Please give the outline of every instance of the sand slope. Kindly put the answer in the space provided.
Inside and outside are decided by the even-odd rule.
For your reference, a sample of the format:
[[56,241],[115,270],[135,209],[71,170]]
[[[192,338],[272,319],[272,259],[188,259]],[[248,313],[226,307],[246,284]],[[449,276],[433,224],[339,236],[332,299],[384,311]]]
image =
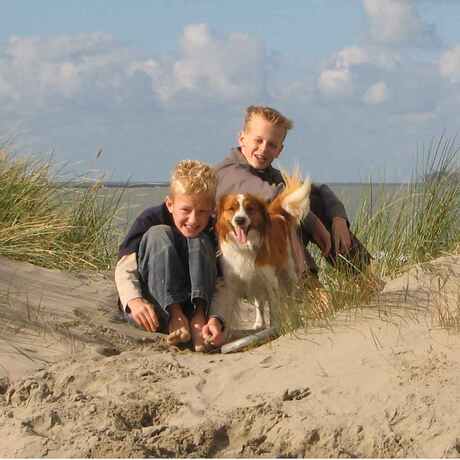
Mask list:
[[222,457],[286,456],[379,457],[458,457],[460,453],[460,334],[439,327],[440,314],[445,324],[458,325],[459,303],[460,257],[441,258],[425,267],[416,267],[387,285],[376,306],[340,315],[327,328],[317,327],[298,337],[283,337],[251,351],[227,355],[213,354],[207,355],[167,349],[160,336],[153,336],[116,321],[113,284],[109,278],[66,274],[1,259],[0,292],[9,292],[0,302],[3,329],[0,342],[0,362],[4,380],[0,387],[0,456],[17,457],[153,456]]

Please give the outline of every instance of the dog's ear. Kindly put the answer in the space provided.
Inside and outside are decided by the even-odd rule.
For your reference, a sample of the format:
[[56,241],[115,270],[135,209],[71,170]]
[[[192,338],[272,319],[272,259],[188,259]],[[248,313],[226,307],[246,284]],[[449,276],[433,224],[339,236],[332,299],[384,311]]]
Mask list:
[[218,214],[222,214],[221,213],[223,209],[224,203],[227,197],[227,195],[223,195],[219,198],[217,206]]
[[215,221],[214,229],[218,236],[220,235],[223,236],[226,232],[226,225],[223,217],[226,204],[229,199],[229,195],[223,195],[219,200],[217,210],[216,223]]

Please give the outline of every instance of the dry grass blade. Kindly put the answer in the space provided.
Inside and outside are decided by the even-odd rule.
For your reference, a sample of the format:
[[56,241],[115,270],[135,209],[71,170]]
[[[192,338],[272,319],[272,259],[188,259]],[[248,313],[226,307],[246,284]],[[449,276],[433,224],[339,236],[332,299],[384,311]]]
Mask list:
[[0,255],[50,268],[73,270],[89,269],[108,270],[115,260],[117,236],[114,221],[122,193],[103,194],[103,185],[99,183],[82,191],[75,191],[71,186],[57,185],[52,174],[53,166],[51,162],[41,160],[12,158],[4,150],[0,160],[0,232]]
[[[422,153],[423,158],[421,171],[416,165],[413,179],[409,184],[405,185],[396,193],[389,193],[383,185],[378,190],[371,184],[369,195],[362,197],[362,204],[353,224],[353,231],[375,257],[371,269],[364,273],[358,274],[343,262],[334,268],[327,264],[316,249],[312,251],[320,268],[321,280],[328,294],[329,301],[326,305],[320,297],[309,294],[311,287],[303,286],[293,299],[280,307],[279,314],[282,332],[292,332],[297,328],[321,324],[328,326],[327,320],[334,317],[338,311],[379,309],[381,306],[371,303],[373,295],[381,289],[381,278],[393,278],[410,266],[428,261],[438,256],[459,251],[460,243],[460,175],[458,167],[458,148],[455,144],[455,139],[441,138],[431,143],[427,150]],[[452,325],[458,320],[444,311],[440,312],[440,317],[445,325]],[[397,307],[393,306],[392,315]]]

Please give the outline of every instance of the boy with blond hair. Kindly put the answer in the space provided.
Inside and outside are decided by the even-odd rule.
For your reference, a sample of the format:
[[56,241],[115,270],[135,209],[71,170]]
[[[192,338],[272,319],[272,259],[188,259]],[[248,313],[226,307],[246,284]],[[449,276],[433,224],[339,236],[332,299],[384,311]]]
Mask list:
[[216,247],[212,232],[211,217],[215,207],[216,177],[212,167],[198,161],[186,160],[178,162],[172,173],[169,194],[161,205],[148,208],[136,219],[119,249],[119,259],[115,272],[115,282],[125,317],[150,332],[166,332],[168,344],[175,345],[192,341],[195,351],[205,351],[207,344],[218,346],[223,341],[222,324],[218,318],[212,317],[207,320],[207,313],[214,290],[216,279]]
[[[289,130],[293,128],[293,122],[273,108],[265,106],[249,106],[246,110],[243,128],[239,135],[239,147],[232,150],[229,156],[216,166],[218,180],[217,199],[228,193],[251,193],[268,200],[272,200],[284,185],[281,172],[272,166],[272,162],[279,157],[283,149],[286,136]],[[312,184],[310,201],[311,211],[301,224],[302,241],[306,246],[311,240],[317,244],[328,261],[334,264],[339,254],[351,260],[351,266],[363,269],[369,264],[371,257],[364,247],[349,230],[349,224],[344,206],[328,186],[324,184]],[[308,267],[312,273],[317,273],[318,268],[307,250],[305,254]]]

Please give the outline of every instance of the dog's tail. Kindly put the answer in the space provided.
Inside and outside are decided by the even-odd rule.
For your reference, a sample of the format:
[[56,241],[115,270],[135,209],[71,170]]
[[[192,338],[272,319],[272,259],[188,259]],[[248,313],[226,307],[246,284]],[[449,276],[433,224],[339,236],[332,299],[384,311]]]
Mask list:
[[269,208],[270,214],[280,214],[282,215],[286,213],[295,218],[298,223],[309,212],[310,206],[310,199],[311,183],[309,178],[302,180],[299,171],[297,170],[291,175],[283,174],[283,178],[285,183],[285,187],[281,193],[270,203]]

